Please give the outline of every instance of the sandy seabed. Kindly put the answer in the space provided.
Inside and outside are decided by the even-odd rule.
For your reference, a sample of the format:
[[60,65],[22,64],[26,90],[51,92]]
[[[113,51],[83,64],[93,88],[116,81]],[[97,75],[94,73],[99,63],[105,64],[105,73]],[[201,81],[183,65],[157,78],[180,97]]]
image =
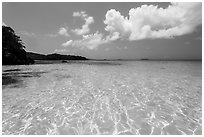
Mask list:
[[26,66],[3,66],[2,79],[3,83],[2,98],[2,134],[7,135],[26,134],[34,135],[36,134],[41,135],[45,134],[54,135],[65,134],[69,135],[82,134],[108,134],[131,135],[135,134],[146,135],[150,134],[155,135],[161,134],[165,135],[169,134],[174,135],[186,134],[188,135],[195,134],[202,135],[202,62],[183,62],[141,61],[133,61],[127,62],[119,61],[117,62],[100,62],[61,64],[46,64]]

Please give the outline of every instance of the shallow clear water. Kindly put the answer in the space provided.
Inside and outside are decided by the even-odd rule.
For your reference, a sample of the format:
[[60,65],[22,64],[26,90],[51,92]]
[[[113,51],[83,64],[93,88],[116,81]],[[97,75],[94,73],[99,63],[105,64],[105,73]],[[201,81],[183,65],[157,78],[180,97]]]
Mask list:
[[2,130],[3,134],[202,134],[202,62],[196,62],[156,61],[116,61],[96,62],[85,61],[85,62],[58,64],[44,64],[25,66],[3,66],[2,77]]

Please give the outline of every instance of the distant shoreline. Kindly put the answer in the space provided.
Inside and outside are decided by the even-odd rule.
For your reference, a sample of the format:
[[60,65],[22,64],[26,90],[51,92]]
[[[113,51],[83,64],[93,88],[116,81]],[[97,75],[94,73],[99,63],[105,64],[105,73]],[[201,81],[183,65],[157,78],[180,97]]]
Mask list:
[[202,62],[202,59],[150,59],[146,58],[136,59],[92,59],[81,56],[71,55],[64,55],[55,53],[51,54],[46,54],[48,55],[36,53],[30,52],[26,52],[27,56],[28,57],[34,60],[35,63],[33,64],[62,64],[74,63],[93,62],[97,61],[100,62],[107,62],[111,61],[115,62],[120,61],[139,61],[143,62],[154,61],[181,61],[198,62]]
[[132,60],[134,59],[130,60],[116,60],[118,59],[114,60],[109,60],[105,59],[107,60],[99,59],[90,59],[88,60],[35,60],[35,64],[65,64],[74,63],[78,63],[82,62],[80,63],[87,62],[110,62],[125,61],[136,61],[141,62],[156,61],[160,61],[162,62],[165,61],[163,62],[168,61],[180,61],[199,62],[203,60]]
[[57,60],[64,61],[79,61],[83,60],[88,61],[202,61],[202,59],[151,59],[147,58],[133,59],[94,59],[81,56],[77,55],[66,55],[54,53],[45,55],[46,54],[42,54],[31,52],[27,52],[27,56],[28,56],[35,60],[45,60],[49,61],[47,60],[53,61]]
[[202,61],[202,59],[164,59],[166,60],[162,59],[150,59],[146,60],[140,59],[89,59],[89,60],[104,61]]

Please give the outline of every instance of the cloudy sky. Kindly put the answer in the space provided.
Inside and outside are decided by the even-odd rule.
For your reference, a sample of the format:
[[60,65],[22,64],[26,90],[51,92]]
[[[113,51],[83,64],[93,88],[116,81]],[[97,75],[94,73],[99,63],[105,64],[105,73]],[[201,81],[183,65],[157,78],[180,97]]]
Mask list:
[[62,54],[72,54],[85,56],[91,58],[124,59],[154,58],[153,59],[202,59],[202,3],[79,3],[8,3],[4,2],[2,5],[2,23],[8,26],[11,26],[21,38],[25,44],[27,52],[28,51],[47,54],[56,52]]

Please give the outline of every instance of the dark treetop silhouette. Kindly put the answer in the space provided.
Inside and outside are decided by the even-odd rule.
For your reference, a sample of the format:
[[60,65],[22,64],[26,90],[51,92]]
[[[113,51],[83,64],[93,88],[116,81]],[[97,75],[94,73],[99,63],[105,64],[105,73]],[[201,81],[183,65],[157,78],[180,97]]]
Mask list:
[[36,53],[28,52],[27,52],[24,50],[25,46],[24,46],[22,41],[18,35],[16,35],[14,31],[11,27],[2,25],[2,64],[5,65],[24,65],[33,64],[36,62],[33,60],[87,60],[87,58],[80,56],[69,55],[65,55],[55,54],[57,53],[45,55]]
[[24,46],[22,41],[19,36],[15,34],[14,30],[10,27],[6,26],[2,26],[2,64],[5,65],[16,65],[33,64],[34,62],[34,60],[26,56],[26,51],[24,50],[25,46]]
[[71,55],[66,55],[56,54],[58,53],[44,55],[44,54],[33,53],[31,52],[27,52],[27,57],[29,57],[35,60],[87,60],[87,59],[86,57]]

